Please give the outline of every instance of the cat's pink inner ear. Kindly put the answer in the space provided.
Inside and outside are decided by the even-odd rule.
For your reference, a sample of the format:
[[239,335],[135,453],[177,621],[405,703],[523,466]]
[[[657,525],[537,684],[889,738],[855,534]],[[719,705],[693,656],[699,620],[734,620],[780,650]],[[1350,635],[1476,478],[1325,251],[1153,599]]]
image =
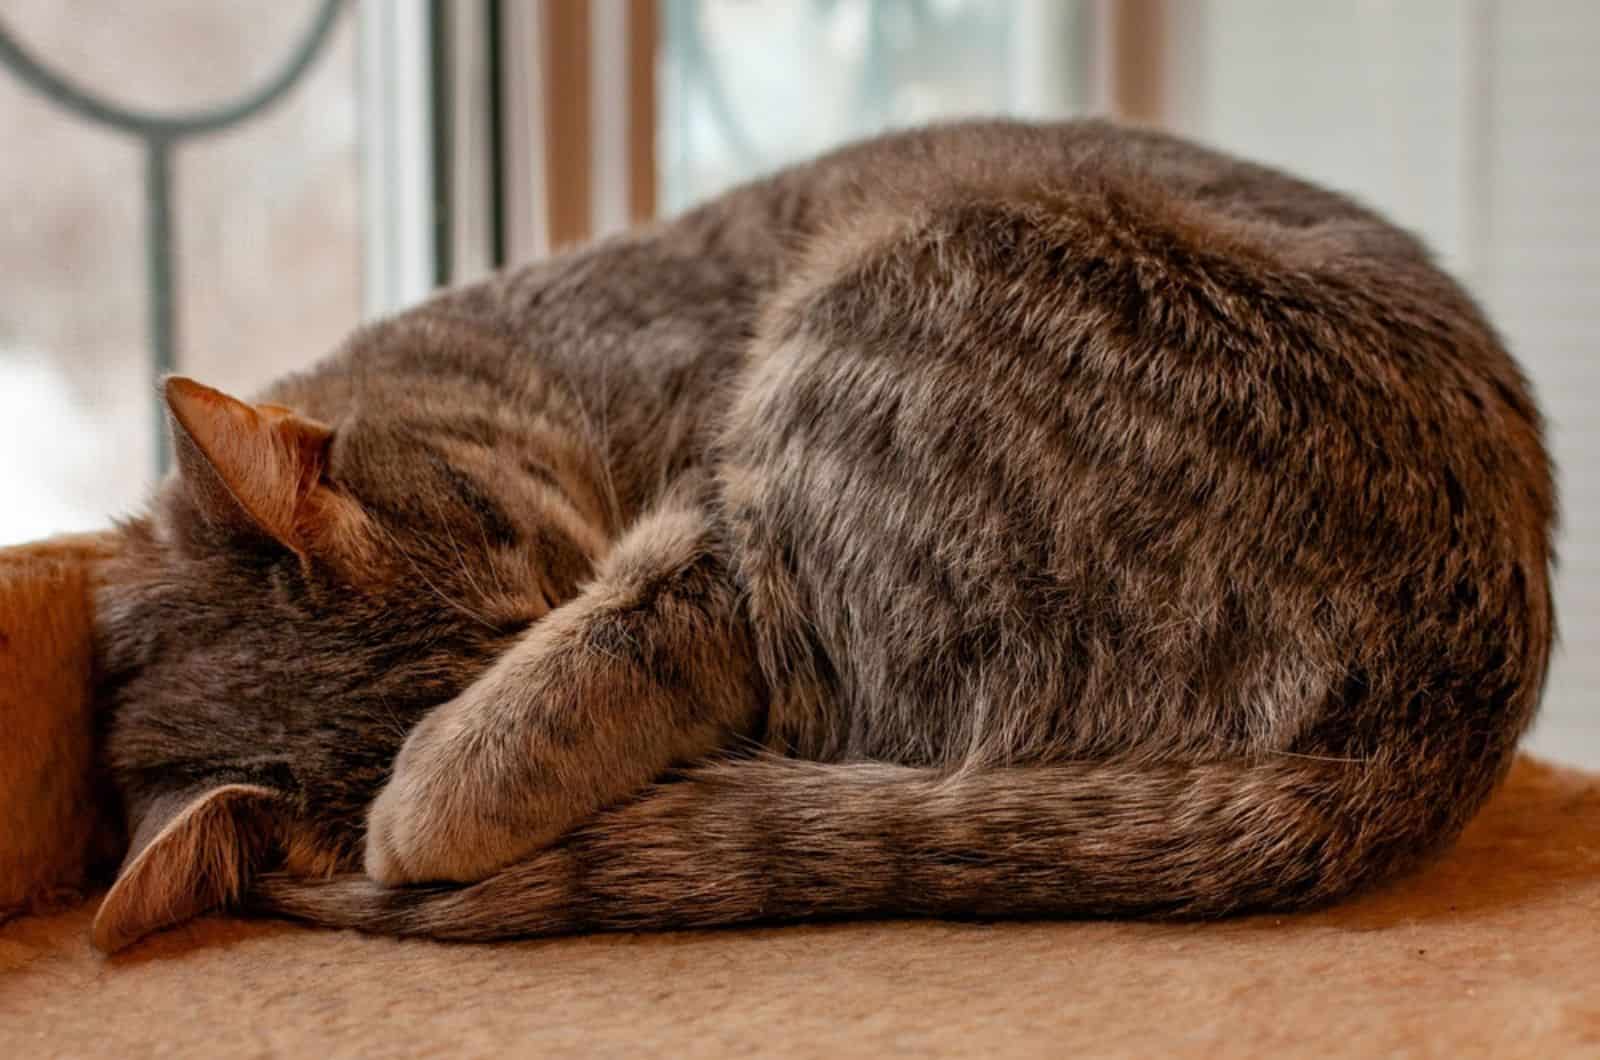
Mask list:
[[174,376],[165,385],[166,400],[181,437],[177,439],[180,469],[188,479],[206,478],[208,482],[198,484],[203,499],[211,478],[225,488],[232,501],[262,530],[286,546],[305,555],[311,529],[305,523],[315,506],[307,503],[319,484],[332,429],[278,405],[254,406],[192,380]]
[[137,824],[133,842],[113,885],[99,909],[92,928],[92,943],[104,953],[117,952],[148,934],[232,903],[239,897],[272,838],[271,815],[279,796],[270,789],[250,784],[229,784],[197,792],[185,792],[156,800]]

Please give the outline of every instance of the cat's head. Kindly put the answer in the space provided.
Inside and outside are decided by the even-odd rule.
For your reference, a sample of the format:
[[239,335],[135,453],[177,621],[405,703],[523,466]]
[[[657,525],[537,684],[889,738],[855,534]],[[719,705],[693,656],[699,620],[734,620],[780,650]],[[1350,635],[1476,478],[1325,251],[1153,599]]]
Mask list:
[[146,515],[121,526],[119,549],[105,569],[95,611],[99,709],[106,721],[103,756],[124,803],[131,846],[96,924],[96,943],[108,950],[236,896],[251,872],[269,863],[306,874],[358,868],[365,812],[411,725],[427,710],[459,692],[524,630],[577,588],[603,549],[601,519],[568,453],[509,409],[504,430],[480,423],[465,431],[447,401],[385,392],[378,401],[328,400],[338,385],[279,388],[281,404],[251,405],[186,379],[165,383],[177,465]]

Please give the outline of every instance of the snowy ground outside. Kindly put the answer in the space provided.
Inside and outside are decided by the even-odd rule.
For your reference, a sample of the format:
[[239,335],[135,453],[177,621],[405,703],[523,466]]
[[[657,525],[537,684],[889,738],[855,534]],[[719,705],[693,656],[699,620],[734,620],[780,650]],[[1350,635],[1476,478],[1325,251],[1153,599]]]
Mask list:
[[105,527],[113,515],[134,512],[153,478],[152,433],[153,388],[140,388],[115,397],[110,404],[97,400],[92,407],[82,394],[76,394],[58,367],[42,354],[0,350],[0,452],[7,454],[0,467],[0,545],[31,540],[58,533]]

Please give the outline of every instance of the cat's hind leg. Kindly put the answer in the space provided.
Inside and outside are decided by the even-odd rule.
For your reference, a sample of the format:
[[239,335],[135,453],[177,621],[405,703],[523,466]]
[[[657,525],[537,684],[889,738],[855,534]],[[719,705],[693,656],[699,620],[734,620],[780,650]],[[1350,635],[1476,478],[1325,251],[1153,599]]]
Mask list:
[[555,840],[575,824],[648,785],[675,764],[699,758],[750,732],[757,724],[761,700],[748,633],[737,595],[701,510],[686,502],[670,502],[643,518],[622,538],[582,594],[542,619],[475,684],[428,714],[408,736],[389,781],[370,809],[365,859],[366,873],[383,884],[479,879]]

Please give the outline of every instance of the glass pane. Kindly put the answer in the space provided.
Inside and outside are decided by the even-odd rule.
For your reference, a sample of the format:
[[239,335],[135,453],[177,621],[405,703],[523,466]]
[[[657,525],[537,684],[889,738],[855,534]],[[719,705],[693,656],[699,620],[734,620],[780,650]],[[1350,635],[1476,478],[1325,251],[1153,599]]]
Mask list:
[[[0,193],[9,207],[0,217],[0,427],[0,544],[105,525],[110,516],[134,510],[155,477],[156,419],[149,330],[145,149],[138,137],[97,125],[26,86],[11,68],[0,62],[0,123],[14,149],[0,153]],[[353,18],[344,14],[309,69],[277,104],[236,126],[177,146],[172,155],[177,368],[215,385],[246,392],[324,352],[359,319],[361,282]],[[55,0],[9,0],[2,26],[45,67],[109,103],[164,113],[205,110],[249,95],[287,63],[321,3],[315,0],[262,5],[251,0],[149,0],[133,5]]]
[[848,140],[893,127],[948,117],[989,114],[1062,114],[1083,102],[1082,4],[1068,0],[810,0],[753,3],[742,0],[662,0],[663,51],[660,138],[662,207],[670,213],[739,181]]
[[1600,38],[1600,7],[1582,0],[1548,0],[1535,4],[1414,0],[1406,4],[1286,5],[1269,0],[1210,0],[1185,8],[1192,23],[1177,124],[1185,132],[1234,151],[1286,166],[1367,200],[1426,238],[1441,258],[1480,298],[1531,377],[1545,411],[1561,489],[1563,520],[1555,594],[1561,634],[1541,717],[1531,739],[1535,750],[1600,765],[1600,720],[1590,702],[1600,675],[1600,467],[1600,422],[1593,413],[1600,397],[1594,338],[1600,327],[1600,202],[1593,193],[1593,175],[1600,166],[1600,66],[1592,60]]

